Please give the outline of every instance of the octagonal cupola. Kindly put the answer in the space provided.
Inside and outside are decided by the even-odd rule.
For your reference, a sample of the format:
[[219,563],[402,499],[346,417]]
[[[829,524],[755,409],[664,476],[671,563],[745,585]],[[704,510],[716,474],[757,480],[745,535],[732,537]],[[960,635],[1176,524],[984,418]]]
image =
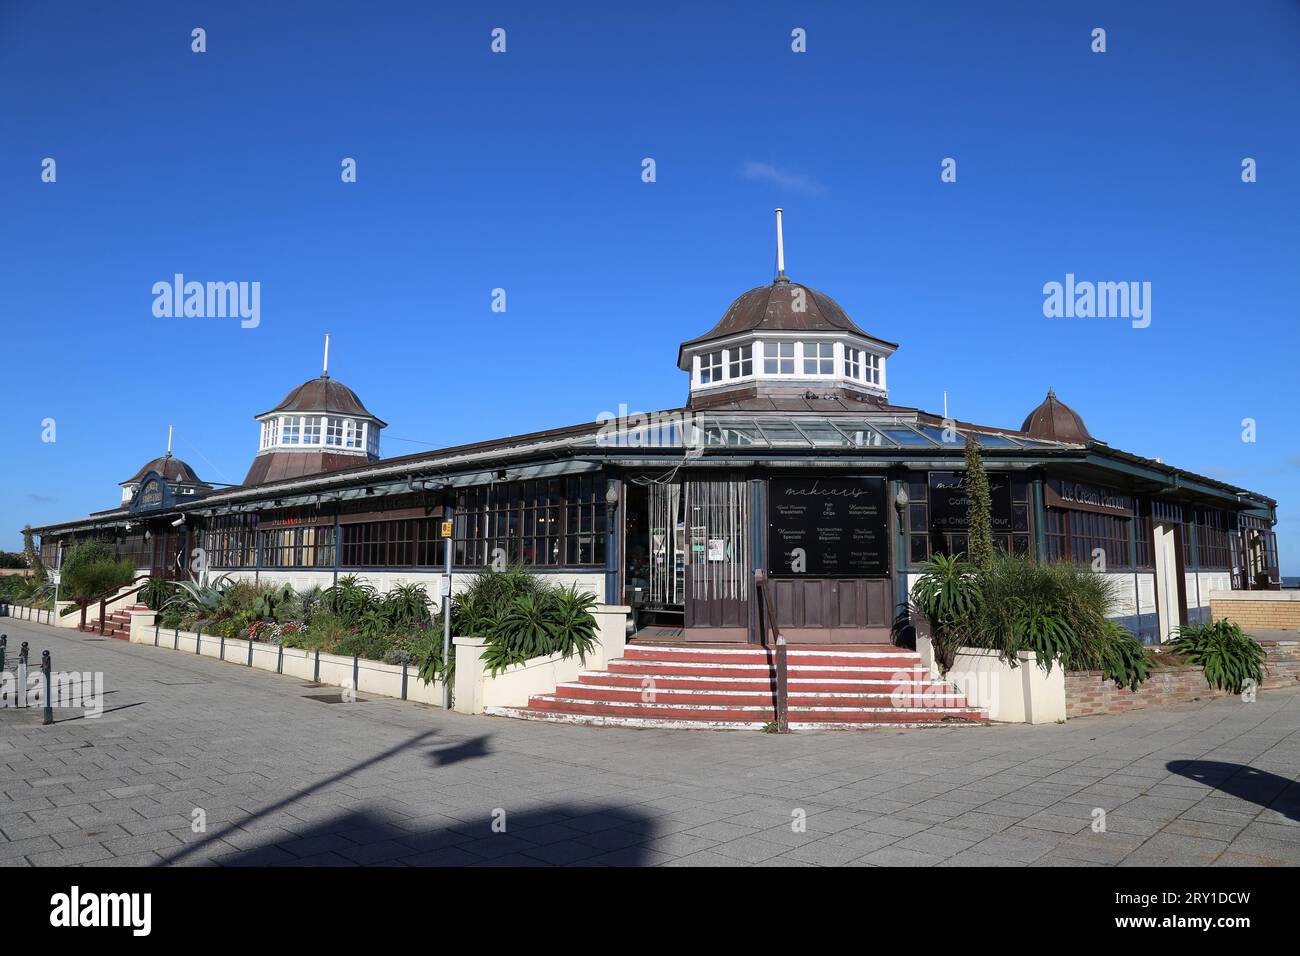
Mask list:
[[330,377],[328,370],[329,337],[327,335],[324,367],[321,375],[294,388],[272,409],[255,416],[260,425],[259,449],[244,481],[245,486],[350,467],[379,459],[380,433],[387,424],[369,411],[352,389]]
[[166,454],[145,463],[129,478],[119,483],[121,491],[120,503],[125,505],[130,503],[147,480],[165,484],[171,495],[178,499],[205,495],[213,490],[213,486],[202,480],[188,463],[172,455],[173,428],[169,426]]
[[781,209],[777,209],[777,273],[772,283],[749,290],[734,301],[714,328],[702,336],[681,343],[677,366],[690,374],[690,405],[699,406],[742,396],[781,397],[832,394],[884,403],[887,399],[886,364],[898,345],[870,335],[857,326],[833,298],[815,289],[792,281],[785,275]]

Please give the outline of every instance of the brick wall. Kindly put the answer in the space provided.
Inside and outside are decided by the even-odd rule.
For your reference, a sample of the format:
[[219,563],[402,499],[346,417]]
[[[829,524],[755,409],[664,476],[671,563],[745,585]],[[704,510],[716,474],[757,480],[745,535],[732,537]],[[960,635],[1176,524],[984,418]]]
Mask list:
[[1258,641],[1266,652],[1265,678],[1262,684],[1263,688],[1295,687],[1300,684],[1300,639],[1295,641],[1265,640]]
[[1300,630],[1300,592],[1293,591],[1211,592],[1211,613],[1214,620],[1225,618],[1239,625],[1244,629],[1283,630]]
[[1212,688],[1207,684],[1201,667],[1188,666],[1154,668],[1149,680],[1133,691],[1118,687],[1113,681],[1104,680],[1100,671],[1067,672],[1065,676],[1066,708],[1068,718],[1099,714],[1113,714],[1212,697],[1224,696],[1224,692]]
[[[1186,665],[1175,667],[1161,667],[1153,670],[1150,678],[1135,693],[1119,687],[1112,681],[1104,680],[1100,671],[1067,672],[1065,676],[1066,710],[1069,718],[1098,714],[1114,714],[1156,706],[1224,696],[1225,692],[1210,687],[1206,681],[1201,667]],[[1300,686],[1300,641],[1265,640],[1259,642],[1265,651],[1265,678],[1261,685],[1263,689]]]

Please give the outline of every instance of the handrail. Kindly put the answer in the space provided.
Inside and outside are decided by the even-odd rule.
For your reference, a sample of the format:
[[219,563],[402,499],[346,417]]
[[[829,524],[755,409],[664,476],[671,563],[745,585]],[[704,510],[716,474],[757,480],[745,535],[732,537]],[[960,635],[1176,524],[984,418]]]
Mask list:
[[99,601],[100,609],[99,635],[103,636],[107,600],[127,597],[138,592],[143,588],[144,584],[125,594],[118,594],[122,589],[138,582],[146,582],[152,577],[151,573],[137,576],[125,584],[119,587],[88,598],[83,601],[79,599],[75,601],[80,607],[80,616],[79,629],[83,629],[86,625],[86,609],[95,602]]
[[766,576],[761,569],[756,569],[754,573],[756,595],[763,599],[760,611],[765,623],[760,629],[765,646],[767,631],[771,631],[774,640],[775,654],[775,705],[777,733],[789,733],[788,702],[788,654],[786,641],[780,633],[772,597]]

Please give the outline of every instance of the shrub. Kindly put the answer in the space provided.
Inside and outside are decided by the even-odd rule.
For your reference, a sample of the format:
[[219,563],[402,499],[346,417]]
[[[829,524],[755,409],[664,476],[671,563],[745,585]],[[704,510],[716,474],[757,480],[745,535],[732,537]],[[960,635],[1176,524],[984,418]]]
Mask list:
[[493,675],[510,666],[537,657],[558,653],[567,658],[577,654],[584,662],[595,643],[595,621],[589,610],[595,602],[591,596],[577,591],[575,586],[569,589],[549,589],[536,594],[520,594],[503,608],[491,632],[485,635],[489,641],[481,657]]
[[975,569],[959,557],[936,554],[927,563],[912,591],[911,599],[913,608],[928,620],[931,626],[931,638],[938,664],[944,673],[951,668],[957,649],[969,635],[975,622],[982,598]]
[[1247,679],[1253,679],[1257,684],[1263,680],[1264,649],[1236,625],[1225,618],[1207,625],[1190,625],[1179,628],[1173,641],[1169,642],[1170,649],[1180,655],[1189,663],[1203,667],[1207,683],[1212,687],[1225,689],[1234,694],[1240,693]]
[[1091,669],[1101,669],[1104,677],[1131,691],[1136,691],[1149,677],[1155,663],[1155,658],[1150,649],[1143,646],[1138,640],[1115,621],[1107,620],[1100,648],[1098,667]]
[[367,611],[376,609],[379,603],[377,592],[373,586],[363,583],[354,575],[346,575],[339,578],[336,583],[322,592],[322,608],[335,616],[351,621],[359,620]]
[[128,584],[135,576],[135,569],[131,561],[118,561],[111,548],[100,542],[89,542],[71,547],[63,562],[60,589],[60,593],[81,603],[88,602],[106,592],[114,591]]
[[139,598],[150,610],[159,611],[164,608],[176,591],[175,585],[160,576],[151,576],[139,593]]
[[955,558],[938,555],[930,561],[912,591],[912,608],[931,621],[936,660],[945,673],[950,668],[959,645],[995,650],[1010,666],[1017,666],[1020,651],[1033,651],[1040,666],[1049,671],[1058,662],[1068,670],[1098,670],[1121,686],[1136,689],[1149,675],[1154,660],[1147,649],[1108,616],[1115,606],[1113,581],[1076,564],[1045,564],[1026,557],[996,553],[985,567],[977,567]]
[[176,582],[177,589],[167,604],[166,608],[179,610],[183,615],[197,619],[206,619],[212,617],[224,606],[227,592],[235,585],[230,581],[229,574],[224,574],[209,583],[205,574],[199,582],[185,581]]

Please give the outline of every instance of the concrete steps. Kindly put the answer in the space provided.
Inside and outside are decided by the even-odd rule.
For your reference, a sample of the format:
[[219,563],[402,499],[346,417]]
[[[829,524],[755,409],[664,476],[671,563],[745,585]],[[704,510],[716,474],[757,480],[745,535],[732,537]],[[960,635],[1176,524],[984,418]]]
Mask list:
[[[148,610],[147,606],[142,604],[133,604],[110,612],[109,616],[105,619],[103,636],[124,640],[129,640],[131,616],[129,612],[133,611]],[[77,630],[99,636],[99,618],[91,620],[89,610],[85,626],[78,626]]]
[[[674,729],[762,729],[775,720],[775,654],[763,647],[674,644],[630,644],[623,658],[610,662],[607,670],[582,672],[576,681],[559,684],[553,693],[533,696],[525,707],[489,707],[487,713],[518,718],[600,726],[652,727]],[[858,645],[790,647],[787,659],[790,726],[794,729],[852,729],[914,727],[987,723],[987,712],[969,705],[963,695],[947,682],[931,680],[916,653],[889,647]]]

